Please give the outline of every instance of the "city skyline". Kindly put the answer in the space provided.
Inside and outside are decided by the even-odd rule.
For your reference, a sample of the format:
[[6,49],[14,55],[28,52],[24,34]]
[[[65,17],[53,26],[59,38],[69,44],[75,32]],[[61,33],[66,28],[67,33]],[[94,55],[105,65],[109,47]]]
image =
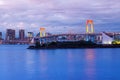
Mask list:
[[119,31],[120,19],[119,11],[120,13],[120,6],[119,0],[110,1],[108,0],[89,0],[91,1],[85,0],[65,0],[67,1],[59,0],[36,0],[10,0],[12,1],[6,0],[0,0],[0,31],[4,32],[9,28],[17,30],[21,29],[25,29],[27,31],[39,32],[39,28],[41,27],[45,27],[47,31],[51,33],[62,32],[67,32],[71,31],[76,32],[85,32],[85,28],[86,20],[91,19],[94,21],[95,31],[95,32],[108,31],[113,31],[111,32]]

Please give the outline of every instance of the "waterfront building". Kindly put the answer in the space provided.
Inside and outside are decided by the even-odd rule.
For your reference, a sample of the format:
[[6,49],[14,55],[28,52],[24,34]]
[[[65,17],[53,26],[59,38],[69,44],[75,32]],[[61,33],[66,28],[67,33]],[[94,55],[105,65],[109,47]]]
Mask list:
[[115,40],[120,40],[120,32],[104,32],[104,33]]
[[0,32],[0,40],[2,40],[2,32]]
[[113,39],[111,40],[113,41],[120,41],[120,32],[103,32],[103,33]]
[[102,34],[103,38],[102,43],[105,44],[113,44],[111,43],[115,40],[113,38],[109,36],[105,33],[103,32]]
[[3,40],[2,37],[2,32],[0,32],[0,43],[1,45]]
[[20,40],[24,40],[25,36],[25,31],[22,29],[20,29],[19,32],[19,38]]
[[114,33],[114,37],[113,35],[114,40],[119,40],[120,42],[120,33]]
[[32,32],[28,32],[27,37],[29,38],[33,38],[34,37],[34,33]]
[[27,40],[30,42],[34,36],[34,33],[32,32],[28,32],[27,35]]
[[6,40],[9,40],[7,41],[11,40],[15,40],[15,30],[11,29],[7,29],[6,32]]

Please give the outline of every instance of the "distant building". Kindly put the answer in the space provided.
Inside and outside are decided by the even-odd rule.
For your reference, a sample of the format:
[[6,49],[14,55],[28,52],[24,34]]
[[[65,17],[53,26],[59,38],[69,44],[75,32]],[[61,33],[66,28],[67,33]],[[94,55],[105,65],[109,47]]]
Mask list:
[[25,31],[22,29],[20,29],[19,32],[19,38],[20,40],[24,40],[25,36]]
[[6,40],[15,40],[15,30],[11,29],[7,29],[6,34]]
[[112,44],[112,42],[114,39],[106,34],[106,33],[103,32],[102,34],[103,38],[102,43],[105,44]]
[[53,34],[46,32],[46,36],[51,36]]
[[27,37],[31,38],[34,37],[34,33],[32,32],[28,32]]
[[32,32],[28,32],[27,36],[27,40],[30,42],[34,36],[34,33]]
[[3,40],[2,37],[2,32],[0,32],[0,43],[1,45]]
[[0,32],[0,40],[2,40],[2,32]]
[[120,42],[120,33],[114,33],[114,38],[113,36],[114,40],[119,40]]

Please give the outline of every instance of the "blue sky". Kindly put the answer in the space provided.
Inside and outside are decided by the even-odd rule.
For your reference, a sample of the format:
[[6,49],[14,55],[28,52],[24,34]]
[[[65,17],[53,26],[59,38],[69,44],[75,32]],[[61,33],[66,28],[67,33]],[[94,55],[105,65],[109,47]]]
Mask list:
[[95,28],[95,32],[107,31],[111,31],[113,32],[117,31],[117,33],[120,29],[120,1],[118,0],[0,0],[0,31],[4,31],[8,28],[19,30],[17,29],[24,29],[27,31],[31,31],[38,32],[40,27],[45,27],[46,29],[46,31],[53,33],[69,32],[78,33],[85,32],[85,24],[87,19],[92,19],[94,22]]

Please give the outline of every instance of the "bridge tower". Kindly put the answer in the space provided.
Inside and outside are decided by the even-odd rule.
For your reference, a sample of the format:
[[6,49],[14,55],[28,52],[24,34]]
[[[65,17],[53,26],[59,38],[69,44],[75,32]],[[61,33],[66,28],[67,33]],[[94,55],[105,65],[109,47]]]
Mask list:
[[86,33],[94,33],[94,29],[93,20],[87,20],[86,23]]
[[45,37],[46,35],[46,33],[45,28],[41,27],[43,28],[40,28],[40,37]]

